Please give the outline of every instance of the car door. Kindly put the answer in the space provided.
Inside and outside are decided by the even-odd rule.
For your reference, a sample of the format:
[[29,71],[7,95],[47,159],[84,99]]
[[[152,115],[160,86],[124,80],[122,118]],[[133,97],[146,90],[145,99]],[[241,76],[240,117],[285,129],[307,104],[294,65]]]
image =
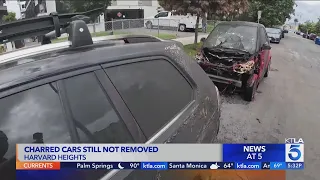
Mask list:
[[[106,81],[102,81],[98,78],[102,73],[105,78],[105,74],[99,65],[48,78],[48,80],[43,80],[17,88],[21,92],[9,91],[12,95],[0,92],[0,174],[4,176],[4,180],[12,180],[16,176],[24,179],[29,177],[35,180],[50,179],[65,179],[94,180],[99,179],[109,172],[109,170],[87,170],[83,171],[66,169],[62,169],[58,172],[47,172],[42,174],[35,171],[23,171],[15,172],[15,144],[20,143],[143,143],[147,140],[139,127],[135,122],[131,114],[112,85]],[[48,174],[51,175],[49,179]]]
[[[111,63],[103,65],[107,76],[107,81],[111,81],[139,125],[147,139],[146,143],[164,143],[168,141],[177,130],[183,122],[189,118],[192,107],[194,107],[194,90],[193,86],[170,61],[163,57],[148,57],[129,60],[120,63]],[[102,180],[112,179],[113,180],[128,180],[155,179],[161,175],[162,179],[171,172],[165,172],[133,170],[123,170],[119,171],[115,170],[105,176]],[[182,131],[170,141],[179,143],[183,142],[196,143],[197,124],[193,126],[193,132]]]
[[269,54],[269,50],[266,50],[262,49],[263,45],[265,44],[269,45],[269,42],[267,34],[265,28],[261,27],[259,29],[259,35],[260,41],[259,39],[260,44],[259,48],[260,48],[259,56],[260,60],[260,64],[259,77],[260,81],[263,78],[265,73],[268,66],[269,60],[268,61]]
[[168,20],[169,16],[169,12],[161,12],[157,15],[157,19],[154,21],[158,21],[154,23],[158,24],[156,25],[163,26],[169,26],[169,18]]

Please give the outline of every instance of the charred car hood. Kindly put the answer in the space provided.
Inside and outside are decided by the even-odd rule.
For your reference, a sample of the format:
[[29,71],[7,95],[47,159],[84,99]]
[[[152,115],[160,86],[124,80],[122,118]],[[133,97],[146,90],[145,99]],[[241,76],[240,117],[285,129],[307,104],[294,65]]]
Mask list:
[[236,62],[244,62],[249,60],[251,56],[251,54],[247,52],[244,52],[240,50],[233,49],[215,48],[210,48],[212,49],[207,48],[203,48],[203,55],[205,55],[211,63],[222,63],[226,65],[231,65]]
[[207,48],[203,48],[201,53],[202,55],[197,57],[198,61],[200,65],[207,73],[225,76],[234,75],[238,76],[238,75],[251,72],[255,66],[255,62],[253,60],[253,55],[247,52],[244,52],[240,50],[228,49],[213,48],[211,49]]

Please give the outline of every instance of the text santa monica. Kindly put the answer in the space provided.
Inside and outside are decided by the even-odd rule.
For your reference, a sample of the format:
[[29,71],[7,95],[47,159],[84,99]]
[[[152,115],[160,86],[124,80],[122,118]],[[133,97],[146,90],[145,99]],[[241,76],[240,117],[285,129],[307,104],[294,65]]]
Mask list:
[[65,146],[61,147],[49,146],[26,146],[23,150],[27,153],[52,153],[65,152],[80,153],[101,152],[107,152],[111,153],[116,152],[124,152],[133,153],[131,152],[144,153],[157,152],[159,151],[158,147],[154,146],[96,146],[92,145],[90,146]]

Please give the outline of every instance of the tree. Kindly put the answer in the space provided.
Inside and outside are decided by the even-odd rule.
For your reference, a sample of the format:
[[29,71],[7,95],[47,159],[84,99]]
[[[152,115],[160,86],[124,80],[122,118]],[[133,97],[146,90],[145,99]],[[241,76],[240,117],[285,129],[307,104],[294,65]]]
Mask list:
[[2,20],[5,22],[10,22],[18,20],[16,18],[16,13],[12,12],[8,12],[8,14],[2,17],[4,18]]
[[233,13],[237,10],[240,14],[241,13],[246,10],[247,4],[247,0],[221,0],[217,1],[207,0],[158,0],[160,6],[162,6],[165,10],[170,11],[174,10],[178,12],[185,13],[190,13],[197,16],[196,20],[195,35],[194,43],[195,45],[198,41],[198,29],[200,17],[204,15],[205,13],[212,14],[210,13],[221,14],[228,14]]
[[284,24],[286,20],[291,18],[290,14],[294,14],[294,8],[295,4],[294,0],[267,0],[269,1],[261,0],[249,0],[249,8],[248,13],[241,17],[241,20],[251,21],[256,22],[258,21],[258,17],[257,13],[259,10],[262,11],[260,22],[261,23],[268,27],[270,27]]

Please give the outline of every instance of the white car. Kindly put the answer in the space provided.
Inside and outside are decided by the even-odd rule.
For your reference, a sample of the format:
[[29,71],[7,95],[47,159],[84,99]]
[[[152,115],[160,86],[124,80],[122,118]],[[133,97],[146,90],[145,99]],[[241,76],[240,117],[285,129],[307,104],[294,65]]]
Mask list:
[[[162,11],[154,16],[146,18],[144,23],[146,28],[151,29],[156,26],[157,28],[158,26],[165,27],[174,27],[178,28],[179,31],[185,31],[188,29],[195,29],[196,23],[196,16],[194,16],[190,14],[184,15],[179,15],[174,13],[176,12],[166,11]],[[199,20],[199,24],[198,28],[201,28],[202,26],[202,20],[201,17]]]

